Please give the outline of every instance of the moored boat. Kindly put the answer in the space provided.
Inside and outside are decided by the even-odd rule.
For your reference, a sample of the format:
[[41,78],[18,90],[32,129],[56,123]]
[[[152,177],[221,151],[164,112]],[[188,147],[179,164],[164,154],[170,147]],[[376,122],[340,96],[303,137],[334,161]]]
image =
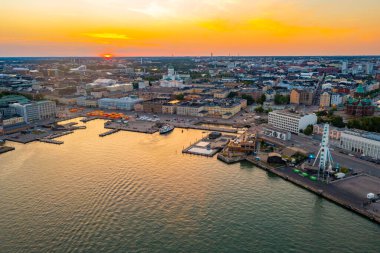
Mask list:
[[160,134],[165,134],[170,132],[174,130],[174,126],[170,125],[166,125],[162,126],[159,130]]

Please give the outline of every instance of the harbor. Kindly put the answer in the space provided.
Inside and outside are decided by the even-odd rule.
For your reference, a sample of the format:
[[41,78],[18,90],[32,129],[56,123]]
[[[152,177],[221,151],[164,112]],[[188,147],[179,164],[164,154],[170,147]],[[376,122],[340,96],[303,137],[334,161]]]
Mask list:
[[[72,247],[94,250],[98,247],[98,237],[90,237],[84,247],[78,228],[82,227],[90,234],[100,233],[99,238],[117,238],[127,245],[136,235],[136,230],[147,231],[153,221],[155,230],[150,233],[146,247],[158,242],[150,237],[154,235],[162,240],[175,234],[181,235],[180,239],[193,235],[199,240],[216,240],[215,252],[222,245],[227,248],[226,238],[220,238],[227,226],[231,233],[237,233],[242,240],[237,245],[255,246],[258,241],[249,241],[252,237],[274,243],[266,249],[271,250],[281,241],[281,245],[297,245],[299,251],[304,247],[296,243],[310,239],[310,233],[315,234],[315,239],[323,241],[323,235],[328,234],[335,239],[344,234],[344,243],[340,240],[327,248],[337,250],[350,250],[372,252],[377,249],[378,225],[331,202],[284,180],[274,174],[261,169],[250,163],[244,162],[227,165],[217,160],[215,156],[211,158],[180,153],[183,148],[204,138],[206,134],[198,130],[176,129],[168,135],[145,134],[123,131],[105,138],[97,137],[104,131],[104,120],[88,122],[86,129],[61,137],[64,145],[50,145],[36,142],[28,145],[14,144],[17,150],[1,156],[0,169],[4,179],[0,185],[2,196],[0,217],[3,221],[6,237],[2,245],[22,250],[24,245],[33,243],[35,239],[27,231],[19,230],[20,226],[33,227],[36,234],[44,236],[39,239],[51,248],[35,246],[36,251],[53,251],[56,246],[62,244],[53,239],[60,236]],[[100,217],[105,222],[100,226],[92,221]],[[111,243],[112,251],[118,251],[120,245]],[[54,228],[50,233],[44,233],[46,226]],[[163,229],[164,224],[178,224]],[[23,223],[13,223],[14,219],[21,219]],[[313,249],[318,252],[321,247],[317,244]],[[196,229],[190,231],[181,229],[184,227]],[[216,227],[210,233],[209,226]],[[298,234],[299,227],[305,228]],[[297,174],[300,180],[307,180]],[[14,205],[20,207],[14,212]],[[234,252],[234,248],[230,246],[229,251]],[[71,237],[73,230],[77,236]],[[35,217],[28,220],[22,217]],[[72,210],[79,214],[73,216]],[[69,212],[62,213],[63,208]]]

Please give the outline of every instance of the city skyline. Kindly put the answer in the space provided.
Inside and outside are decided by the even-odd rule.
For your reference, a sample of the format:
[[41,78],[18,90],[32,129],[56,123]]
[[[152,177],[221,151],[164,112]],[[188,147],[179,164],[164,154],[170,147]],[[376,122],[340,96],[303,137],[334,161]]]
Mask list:
[[376,26],[380,21],[380,17],[375,13],[380,7],[380,2],[372,0],[360,1],[301,1],[297,0],[281,1],[276,0],[266,1],[229,0],[192,2],[183,0],[145,1],[90,1],[86,0],[61,2],[41,0],[31,2],[22,0],[14,1],[5,0],[2,5],[5,14],[1,16],[0,20],[3,27],[0,31],[0,56],[98,56],[108,53],[116,56],[201,56],[213,54],[217,56],[221,55],[246,56],[251,55],[264,56],[311,55],[380,55],[380,31]]

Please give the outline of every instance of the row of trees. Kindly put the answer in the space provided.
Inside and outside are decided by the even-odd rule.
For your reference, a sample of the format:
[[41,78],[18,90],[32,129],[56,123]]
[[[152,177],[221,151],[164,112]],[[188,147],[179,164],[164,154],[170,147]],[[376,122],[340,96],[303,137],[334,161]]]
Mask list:
[[362,117],[364,118],[353,119],[348,121],[347,126],[348,128],[352,128],[359,129],[367,131],[376,132],[380,133],[380,117]]
[[318,119],[318,123],[329,123],[334,126],[337,127],[341,128],[345,127],[363,130],[372,132],[376,132],[380,133],[380,117],[365,117],[353,119],[350,120],[345,124],[342,117],[334,114],[335,109],[331,109],[333,110],[317,112]]

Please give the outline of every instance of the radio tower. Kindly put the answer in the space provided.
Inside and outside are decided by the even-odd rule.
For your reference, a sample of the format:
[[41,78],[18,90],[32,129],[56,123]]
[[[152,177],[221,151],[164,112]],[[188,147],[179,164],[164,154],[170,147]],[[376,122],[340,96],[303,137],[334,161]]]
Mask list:
[[332,171],[333,160],[332,157],[331,153],[329,149],[329,124],[325,124],[322,139],[320,146],[321,146],[319,150],[313,165],[314,167],[319,157],[318,174],[318,180],[324,181],[328,182],[329,178],[329,173],[325,173],[328,172]]

